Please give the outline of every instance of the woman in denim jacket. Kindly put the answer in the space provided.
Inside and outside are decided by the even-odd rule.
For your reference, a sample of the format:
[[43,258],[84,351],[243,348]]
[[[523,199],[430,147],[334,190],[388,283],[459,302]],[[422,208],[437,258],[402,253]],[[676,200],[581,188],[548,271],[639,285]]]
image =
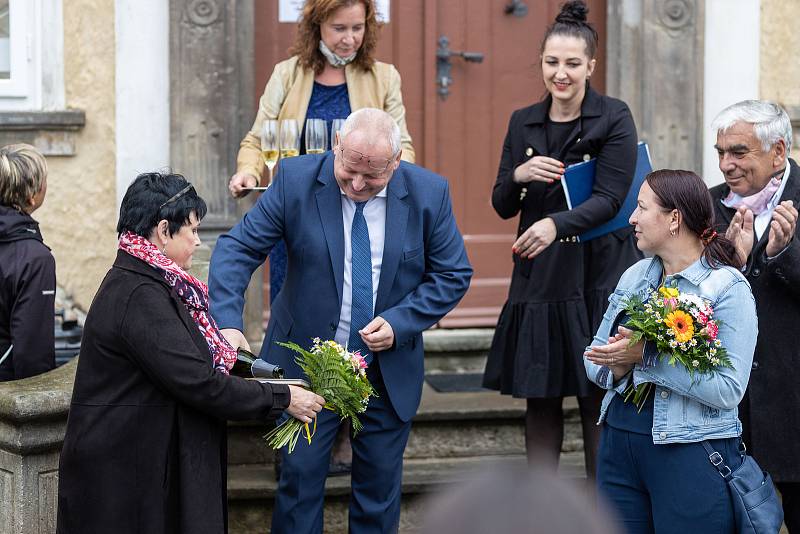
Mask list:
[[[649,174],[639,193],[637,207],[631,216],[639,249],[654,256],[636,263],[624,273],[611,297],[602,323],[584,358],[588,378],[607,391],[602,404],[599,424],[604,424],[598,458],[597,482],[601,493],[614,507],[629,533],[732,533],[734,528],[733,510],[727,485],[710,461],[700,442],[708,439],[733,470],[742,463],[738,448],[742,428],[736,409],[747,387],[757,335],[757,323],[754,300],[748,283],[737,267],[740,263],[732,242],[715,232],[712,200],[702,179],[688,171],[661,170]],[[644,341],[629,345],[631,331],[622,326],[626,319],[622,305],[627,298],[664,285],[676,285],[682,294],[694,294],[707,300],[714,309],[714,318],[720,322],[718,336],[734,367],[691,377],[683,366],[672,366]],[[655,386],[640,410],[621,396],[628,386],[649,382]]]

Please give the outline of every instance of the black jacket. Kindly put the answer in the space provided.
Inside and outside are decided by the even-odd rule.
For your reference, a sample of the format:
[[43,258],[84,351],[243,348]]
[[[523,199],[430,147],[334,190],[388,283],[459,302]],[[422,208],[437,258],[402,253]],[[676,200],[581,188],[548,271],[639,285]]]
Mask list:
[[7,206],[0,206],[0,358],[13,345],[12,351],[0,367],[0,381],[15,380],[39,374],[55,367],[54,334],[54,305],[56,284],[55,261],[49,249],[43,242],[37,222],[28,215]]
[[[581,107],[581,115],[561,154],[554,156],[566,165],[577,163],[589,158],[597,158],[596,178],[593,193],[589,200],[572,210],[568,210],[561,185],[558,181],[552,184],[533,182],[526,184],[527,193],[522,201],[519,196],[524,185],[513,182],[514,169],[522,163],[538,155],[553,156],[548,154],[545,124],[552,101],[552,96],[531,106],[517,110],[511,116],[492,197],[492,204],[500,217],[509,218],[522,211],[518,234],[545,216],[553,218],[557,228],[557,238],[575,236],[610,220],[618,211],[629,189],[635,172],[637,135],[632,116],[627,105],[620,100],[602,95],[589,88]],[[626,235],[631,233],[629,229],[623,229]]]
[[[800,482],[800,387],[800,345],[795,337],[800,320],[800,225],[797,225],[794,237],[785,251],[771,260],[767,260],[765,250],[769,236],[769,226],[764,232],[748,258],[745,274],[751,285],[757,308],[759,334],[747,392],[740,406],[740,413],[744,428],[744,440],[760,464],[778,482]],[[711,189],[719,232],[724,232],[736,211],[720,203],[730,191],[727,185],[723,184]],[[790,173],[780,201],[793,200],[795,207],[800,206],[800,168],[794,160],[789,159]]]
[[218,534],[227,531],[226,502],[226,420],[274,420],[290,402],[288,388],[224,375],[214,370],[208,346],[182,302],[152,267],[121,251],[115,263],[103,281],[87,315],[59,471],[58,533]]
[[[546,127],[547,116],[552,102],[550,94],[542,101],[514,112],[511,116],[492,196],[492,206],[504,220],[520,214],[517,236],[541,218],[551,217],[557,227],[557,239],[570,238],[610,220],[617,213],[629,190],[635,171],[637,152],[637,132],[629,108],[623,101],[602,95],[589,88],[581,106],[581,115],[560,154],[548,154]],[[533,260],[523,260],[514,254],[514,278],[520,276],[528,277],[534,262],[542,283],[557,283],[564,269],[582,271],[584,291],[602,287],[604,291],[612,291],[624,270],[642,257],[633,240],[631,228],[624,228],[585,243],[586,255],[580,265],[554,264],[544,255]],[[558,181],[552,184],[533,182],[524,185],[513,182],[514,168],[538,154],[553,157],[568,165],[597,157],[595,185],[591,197],[575,209],[568,210],[562,186]],[[513,280],[510,295],[525,293],[525,289],[516,288]],[[523,186],[528,192],[521,199]],[[545,297],[538,295],[536,301]],[[606,294],[601,300],[605,303]]]

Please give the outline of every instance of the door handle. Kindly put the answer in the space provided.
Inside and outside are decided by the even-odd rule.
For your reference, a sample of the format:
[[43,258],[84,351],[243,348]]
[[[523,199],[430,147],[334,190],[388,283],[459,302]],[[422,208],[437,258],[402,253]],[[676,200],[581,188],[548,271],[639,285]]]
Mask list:
[[436,54],[437,58],[437,74],[436,78],[437,88],[437,92],[442,100],[445,100],[450,93],[449,87],[452,84],[451,71],[452,66],[451,57],[460,57],[468,62],[481,63],[484,58],[484,54],[479,52],[454,51],[449,48],[449,39],[445,36],[441,36],[438,40],[438,46]]
[[521,0],[513,0],[505,6],[504,10],[505,14],[510,15],[517,17],[525,17],[528,12],[528,8],[526,4]]

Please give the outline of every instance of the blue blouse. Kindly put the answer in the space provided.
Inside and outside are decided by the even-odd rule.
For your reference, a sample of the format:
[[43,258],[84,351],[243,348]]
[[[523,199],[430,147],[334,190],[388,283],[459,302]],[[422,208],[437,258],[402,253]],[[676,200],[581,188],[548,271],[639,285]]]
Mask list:
[[[331,120],[336,119],[346,119],[351,112],[348,92],[346,83],[332,86],[324,85],[314,81],[313,88],[306,115],[306,119],[322,119],[326,121],[327,132],[329,139],[327,148],[330,149],[333,141],[330,137]],[[305,153],[305,123],[302,128],[301,141],[301,153]]]

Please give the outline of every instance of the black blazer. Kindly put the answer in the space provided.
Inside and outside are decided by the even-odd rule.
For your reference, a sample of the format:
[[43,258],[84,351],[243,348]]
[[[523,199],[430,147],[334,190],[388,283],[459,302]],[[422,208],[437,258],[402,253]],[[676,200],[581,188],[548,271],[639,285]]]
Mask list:
[[181,301],[153,268],[122,251],[102,283],[88,312],[59,469],[58,533],[108,532],[153,534],[226,532],[226,420],[275,419],[289,403],[289,389],[227,376],[214,370],[207,344]]
[[[800,440],[797,435],[800,423],[800,345],[795,337],[800,319],[800,225],[797,225],[794,237],[785,251],[771,260],[767,260],[765,250],[769,236],[769,227],[765,230],[749,255],[745,273],[750,283],[757,307],[759,333],[747,392],[740,406],[746,444],[751,448],[756,458],[777,482],[800,482]],[[721,184],[711,189],[719,232],[725,232],[736,210],[726,207],[720,202],[731,191],[727,185]],[[794,160],[789,159],[790,173],[780,200],[793,200],[795,207],[800,206],[800,168]]]
[[[589,88],[581,107],[581,115],[561,154],[548,155],[545,125],[552,100],[551,96],[531,106],[517,110],[511,116],[492,197],[492,206],[504,220],[522,212],[518,235],[532,224],[545,217],[551,217],[557,226],[557,238],[574,236],[610,220],[618,211],[630,187],[635,170],[637,135],[632,116],[627,105],[620,100],[602,95]],[[532,182],[524,186],[513,181],[514,168],[536,155],[552,156],[567,165],[580,162],[590,158],[597,158],[597,173],[592,197],[574,210],[568,210],[560,182],[549,184]],[[520,200],[523,186],[528,189],[524,199]],[[618,232],[626,236],[632,232],[627,228]]]
[[[493,207],[502,218],[510,218],[521,212],[517,235],[542,218],[551,216],[557,228],[557,239],[570,238],[610,220],[618,211],[630,187],[635,172],[637,135],[632,116],[626,104],[620,100],[602,95],[589,88],[581,107],[581,115],[560,154],[547,154],[546,123],[552,97],[513,113],[510,120],[492,196]],[[579,279],[583,281],[580,291],[589,292],[598,289],[600,307],[605,308],[605,299],[626,269],[642,257],[633,240],[632,228],[623,228],[583,244],[569,243],[569,247],[580,247],[584,253],[583,259],[567,264],[558,259],[550,260],[543,255],[529,261],[513,254],[514,268],[510,296],[539,300],[545,297],[538,291],[531,295],[531,288],[513,282],[520,277],[529,278],[535,262],[538,284],[563,284],[565,268],[575,276],[566,279]],[[562,186],[558,181],[552,184],[533,182],[523,185],[513,182],[513,169],[536,155],[553,156],[567,165],[597,157],[597,172],[593,193],[589,200],[572,210],[568,210]],[[591,320],[590,329],[598,326]],[[602,316],[602,310],[592,314]],[[562,245],[556,241],[551,247]],[[521,195],[525,186],[527,194]]]

